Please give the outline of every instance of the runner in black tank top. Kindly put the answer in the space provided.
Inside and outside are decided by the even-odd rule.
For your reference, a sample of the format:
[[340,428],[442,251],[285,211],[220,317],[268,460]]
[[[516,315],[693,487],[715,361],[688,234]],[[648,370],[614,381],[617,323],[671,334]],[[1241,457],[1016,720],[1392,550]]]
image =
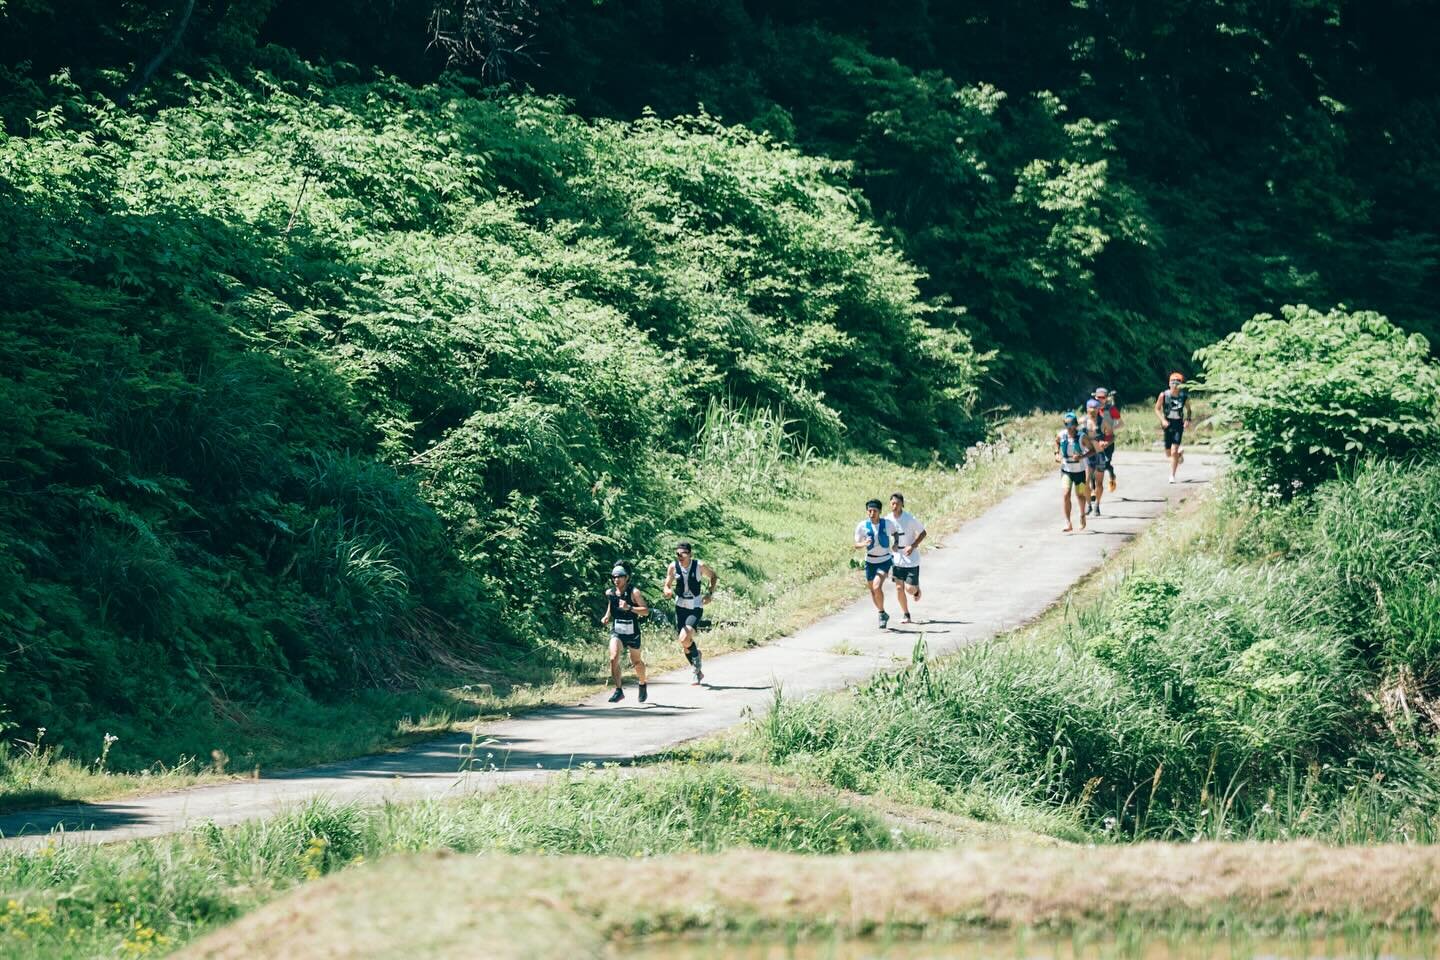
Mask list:
[[601,622],[610,627],[609,662],[614,691],[608,700],[612,703],[620,701],[624,697],[621,672],[620,653],[622,647],[629,650],[629,658],[636,674],[640,703],[647,701],[646,668],[640,649],[640,619],[648,615],[649,609],[643,594],[631,585],[629,570],[624,564],[616,564],[612,571],[612,587],[606,591],[606,611]]
[[[663,593],[666,598],[675,598],[677,639],[694,673],[694,685],[703,681],[702,655],[695,638],[703,615],[703,607],[712,599],[717,578],[714,570],[694,557],[692,543],[682,540],[675,548],[676,560],[668,566]],[[708,582],[702,593],[701,581],[703,577]]]
[[1182,374],[1175,372],[1170,375],[1168,389],[1157,396],[1154,409],[1163,431],[1165,449],[1170,461],[1170,472],[1169,483],[1175,483],[1178,467],[1184,460],[1182,446],[1184,430],[1190,426],[1191,410]]

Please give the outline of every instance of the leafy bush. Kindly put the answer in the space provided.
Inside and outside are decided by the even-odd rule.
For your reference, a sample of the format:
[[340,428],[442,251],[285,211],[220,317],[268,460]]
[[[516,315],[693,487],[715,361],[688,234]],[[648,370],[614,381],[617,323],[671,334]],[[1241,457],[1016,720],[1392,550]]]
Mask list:
[[1284,307],[1280,318],[1260,313],[1234,333],[1195,354],[1206,365],[1205,390],[1213,399],[1217,418],[1240,425],[1229,445],[1238,472],[1263,486],[1275,485],[1284,496],[1335,474],[1338,467],[1370,455],[1401,456],[1431,447],[1440,437],[1440,366],[1432,359],[1428,342],[1420,335],[1408,335],[1378,314],[1335,309],[1323,314],[1304,305]]

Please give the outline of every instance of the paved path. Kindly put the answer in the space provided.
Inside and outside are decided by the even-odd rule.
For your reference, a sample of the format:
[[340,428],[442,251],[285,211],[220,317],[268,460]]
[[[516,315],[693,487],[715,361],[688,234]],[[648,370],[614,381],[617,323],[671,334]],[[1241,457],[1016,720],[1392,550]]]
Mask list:
[[[1105,499],[1106,513],[1084,533],[1061,534],[1060,479],[1054,475],[1026,486],[925,553],[919,623],[880,631],[868,598],[789,637],[758,648],[706,660],[706,685],[692,688],[687,670],[651,676],[649,704],[637,704],[632,683],[623,704],[606,704],[608,690],[575,705],[544,709],[487,726],[469,772],[461,772],[472,743],[470,736],[452,735],[400,751],[260,779],[107,802],[75,804],[0,816],[3,845],[36,845],[51,831],[62,827],[71,839],[120,840],[162,834],[205,821],[227,824],[267,816],[317,794],[341,801],[371,802],[461,795],[503,784],[536,780],[583,762],[627,761],[739,724],[746,710],[764,711],[780,686],[789,697],[840,688],[907,661],[922,633],[933,655],[1007,631],[1041,614],[1073,585],[1174,502],[1203,489],[1220,467],[1220,457],[1196,452],[1187,457],[1180,484],[1168,485],[1163,457],[1159,453],[1122,451],[1119,456],[1121,487]],[[661,631],[649,630],[646,643],[657,643]]]

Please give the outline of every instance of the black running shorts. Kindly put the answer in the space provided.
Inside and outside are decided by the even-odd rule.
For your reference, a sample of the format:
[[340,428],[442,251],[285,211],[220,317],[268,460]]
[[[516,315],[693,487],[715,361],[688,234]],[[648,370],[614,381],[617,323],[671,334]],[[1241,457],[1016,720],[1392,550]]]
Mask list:
[[1184,429],[1184,422],[1181,420],[1169,420],[1164,429],[1164,446],[1166,450],[1182,445],[1182,441]]
[[910,583],[919,588],[920,583],[920,569],[919,565],[909,566],[902,566],[897,564],[893,566],[892,573],[893,579],[898,583]]
[[703,607],[688,608],[676,607],[676,621],[677,631],[687,628],[698,629],[703,615]]

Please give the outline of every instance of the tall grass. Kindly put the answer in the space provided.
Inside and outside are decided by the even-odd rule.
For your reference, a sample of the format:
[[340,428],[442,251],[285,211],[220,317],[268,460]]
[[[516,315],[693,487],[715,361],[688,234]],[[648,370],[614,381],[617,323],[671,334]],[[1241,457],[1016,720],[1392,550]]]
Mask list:
[[1335,841],[1428,840],[1440,834],[1440,767],[1434,746],[1439,732],[1430,580],[1422,579],[1440,548],[1440,466],[1372,464],[1327,485],[1301,504],[1254,505],[1231,496],[1211,502],[1181,550],[1154,556],[1115,580],[1048,631],[1019,644],[1001,640],[963,651],[940,664],[917,659],[905,672],[876,680],[855,695],[797,703],[782,700],[756,730],[759,745],[771,761],[801,763],[846,788],[907,791],[949,806],[974,806],[977,794],[1044,825],[1036,810],[1056,813],[1052,826],[1063,834],[1078,825],[1096,836],[1173,839],[1313,837]]
[[766,502],[794,487],[795,468],[803,468],[815,454],[803,437],[792,434],[799,422],[786,419],[783,411],[712,396],[706,405],[703,418],[698,425],[696,442],[692,453],[698,485],[708,498],[722,501],[741,496]]
[[113,846],[53,845],[31,853],[0,852],[0,893],[11,902],[0,922],[0,955],[11,957],[134,955],[168,950],[213,925],[228,921],[295,885],[358,862],[401,851],[447,850],[467,853],[491,851],[642,857],[661,853],[713,852],[736,847],[827,853],[927,846],[926,837],[894,830],[874,815],[827,798],[785,794],[753,785],[726,771],[683,767],[646,777],[621,776],[594,769],[538,788],[514,787],[460,801],[432,801],[367,810],[316,800],[291,813],[226,829],[206,825],[185,835]]

